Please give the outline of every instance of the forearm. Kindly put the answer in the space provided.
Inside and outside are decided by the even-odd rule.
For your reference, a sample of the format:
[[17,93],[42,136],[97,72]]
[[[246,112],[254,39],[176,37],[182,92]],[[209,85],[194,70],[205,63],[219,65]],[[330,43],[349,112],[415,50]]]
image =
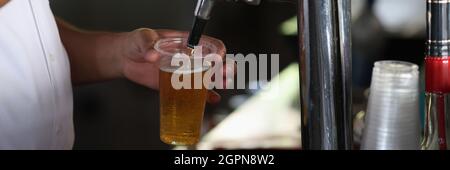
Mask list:
[[121,44],[126,35],[123,33],[93,32],[82,31],[58,19],[57,22],[62,41],[68,53],[71,67],[72,78],[72,82],[76,85],[96,82],[114,79],[122,77],[122,46]]

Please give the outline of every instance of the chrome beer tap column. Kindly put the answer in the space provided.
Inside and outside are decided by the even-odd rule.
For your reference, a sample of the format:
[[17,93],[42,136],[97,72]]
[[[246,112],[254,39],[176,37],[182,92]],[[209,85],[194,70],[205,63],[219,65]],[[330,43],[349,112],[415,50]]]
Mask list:
[[352,131],[352,107],[351,74],[351,15],[350,0],[299,0],[298,16],[300,61],[302,122],[302,144],[303,149],[323,150],[347,150],[352,149],[353,138]]

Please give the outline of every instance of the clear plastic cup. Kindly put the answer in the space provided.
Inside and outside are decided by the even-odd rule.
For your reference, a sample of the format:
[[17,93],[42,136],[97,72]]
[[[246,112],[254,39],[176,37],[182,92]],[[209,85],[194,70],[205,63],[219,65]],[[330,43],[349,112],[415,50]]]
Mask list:
[[[208,90],[202,82],[199,88],[194,85],[198,78],[202,78],[209,69],[211,69],[211,65],[197,65],[193,64],[188,67],[174,65],[173,60],[180,59],[176,57],[184,56],[188,57],[190,62],[202,61],[202,57],[206,57],[208,54],[217,54],[217,47],[208,42],[200,41],[200,46],[202,46],[202,56],[198,56],[192,57],[191,50],[187,47],[186,38],[168,38],[159,40],[154,47],[161,57],[159,64],[160,71],[159,75],[160,95],[160,138],[165,143],[173,145],[194,145],[199,141],[201,134],[201,129]],[[191,88],[178,88],[179,84],[174,84],[174,75],[182,80],[191,79]]]
[[375,66],[373,70],[371,86],[367,112],[365,119],[365,127],[363,133],[363,137],[361,145],[361,149],[366,150],[416,150],[420,149],[420,128],[419,95],[419,75],[418,66],[411,63],[399,61],[380,61],[375,63]]

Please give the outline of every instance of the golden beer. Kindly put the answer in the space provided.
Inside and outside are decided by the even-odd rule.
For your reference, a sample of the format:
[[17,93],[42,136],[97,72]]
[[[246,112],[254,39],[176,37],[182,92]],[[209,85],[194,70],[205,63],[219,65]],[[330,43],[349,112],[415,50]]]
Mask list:
[[180,73],[184,75],[175,75],[185,79],[187,74],[190,74],[192,84],[191,89],[183,89],[178,90],[173,87],[171,83],[171,79],[173,75],[179,73],[174,73],[174,70],[160,68],[159,78],[160,88],[160,138],[165,143],[175,145],[191,145],[196,144],[199,140],[201,132],[201,128],[206,101],[208,91],[203,84],[201,89],[194,89],[194,76],[202,77],[207,70],[192,71]]

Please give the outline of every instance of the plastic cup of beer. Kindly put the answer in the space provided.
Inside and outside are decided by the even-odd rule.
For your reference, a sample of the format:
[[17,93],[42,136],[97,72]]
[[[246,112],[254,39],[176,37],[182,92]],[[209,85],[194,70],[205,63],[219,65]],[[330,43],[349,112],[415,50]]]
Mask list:
[[[217,47],[210,43],[206,42],[200,41],[201,53],[196,52],[195,57],[191,49],[187,48],[186,38],[167,38],[159,40],[155,45],[155,50],[160,54],[159,69],[160,105],[160,138],[164,143],[172,145],[193,145],[199,142],[204,112],[208,90],[203,82],[203,78],[208,70],[211,69],[211,65],[205,64],[194,64],[195,62],[202,61],[202,57],[217,53]],[[180,63],[180,57],[188,58],[190,62],[190,66],[186,68],[186,63]],[[179,81],[191,83],[190,87],[186,86],[180,87]]]

